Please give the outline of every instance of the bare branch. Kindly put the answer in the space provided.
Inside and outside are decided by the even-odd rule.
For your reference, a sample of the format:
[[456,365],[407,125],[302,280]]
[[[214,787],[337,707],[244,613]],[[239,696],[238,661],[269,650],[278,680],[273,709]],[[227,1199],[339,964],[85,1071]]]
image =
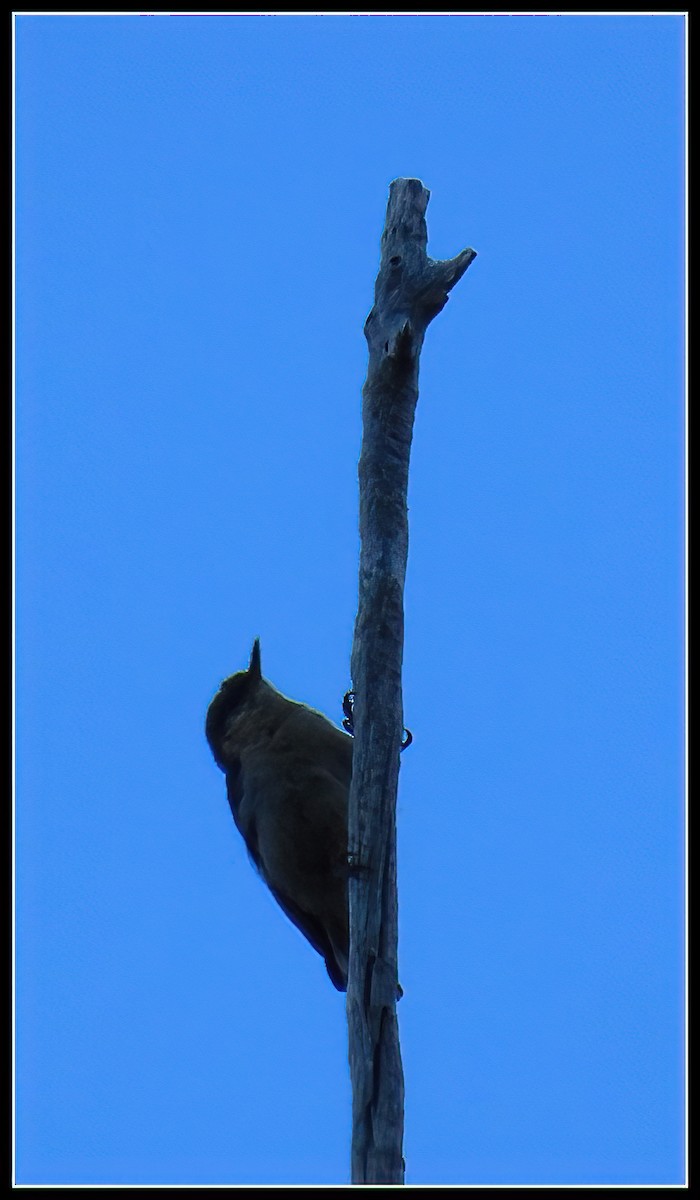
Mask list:
[[363,439],[359,465],[361,542],[358,605],[351,664],[355,701],[353,715],[355,738],[349,814],[349,854],[350,958],[347,1003],[350,1066],[353,1091],[352,1181],[356,1183],[404,1183],[404,1164],[402,1155],[404,1087],[395,1005],[400,992],[397,968],[396,801],[403,722],[401,682],[404,619],[403,596],[408,546],[407,497],[409,459],[418,389],[419,357],[427,326],[447,302],[448,294],[477,255],[468,248],[451,260],[435,261],[428,258],[425,213],[430,193],[418,179],[397,179],[391,184],[373,307],[364,326],[370,352],[368,372],[363,391]]

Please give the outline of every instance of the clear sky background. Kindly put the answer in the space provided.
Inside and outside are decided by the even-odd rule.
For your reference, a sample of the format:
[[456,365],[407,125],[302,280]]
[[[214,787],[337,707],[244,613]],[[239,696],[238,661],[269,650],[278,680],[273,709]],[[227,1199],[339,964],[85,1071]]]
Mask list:
[[683,1180],[683,862],[684,22],[682,17],[454,17],[22,16],[16,19],[17,189],[17,1181],[21,1183],[348,1183],[350,1099],[344,999],[251,869],[203,734],[206,708],[222,677],[246,666],[254,636],[261,636],[264,674],[282,691],[341,720],[357,594],[357,466],[366,353],[362,324],[371,305],[389,181],[418,175],[430,189],[429,253],[448,258],[470,244],[479,255],[426,335],[410,480],[410,547],[406,595],[405,718],[416,740],[402,760],[399,803],[401,1035],[406,1081],[407,1183],[677,1183]]

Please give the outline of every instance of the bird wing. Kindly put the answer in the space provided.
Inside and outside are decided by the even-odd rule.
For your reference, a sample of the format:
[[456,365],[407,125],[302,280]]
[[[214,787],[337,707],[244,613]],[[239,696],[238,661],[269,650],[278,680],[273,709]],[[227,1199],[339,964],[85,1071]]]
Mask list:
[[317,919],[297,906],[290,898],[268,883],[269,890],[285,913],[292,922],[301,932],[319,954],[324,958],[328,974],[334,986],[340,991],[345,991],[347,986],[347,980],[336,959],[332,946],[322,925]]
[[347,984],[346,976],[337,961],[329,938],[321,922],[311,914],[305,911],[278,887],[272,885],[267,875],[260,851],[257,826],[254,816],[248,815],[245,825],[240,821],[240,808],[244,795],[243,771],[239,759],[227,766],[226,779],[227,795],[234,820],[244,840],[251,862],[286,915],[324,959],[329,977],[338,991],[345,991]]

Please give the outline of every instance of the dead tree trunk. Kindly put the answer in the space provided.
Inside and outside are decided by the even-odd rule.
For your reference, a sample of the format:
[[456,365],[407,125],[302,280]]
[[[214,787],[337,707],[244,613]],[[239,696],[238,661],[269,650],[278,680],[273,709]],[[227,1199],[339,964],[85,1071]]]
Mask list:
[[404,1088],[396,1012],[397,986],[396,800],[403,724],[401,680],[404,629],[403,598],[408,545],[407,490],[411,440],[418,393],[419,356],[427,326],[446,304],[448,295],[476,255],[468,248],[452,260],[434,261],[428,258],[425,213],[430,193],[418,179],[397,179],[391,184],[373,308],[364,326],[369,348],[368,374],[363,390],[363,438],[359,464],[361,541],[358,603],[351,666],[355,703],[353,716],[355,740],[349,814],[349,856],[350,954],[347,1004],[350,1067],[353,1093],[352,1183],[404,1183],[404,1165],[402,1153]]

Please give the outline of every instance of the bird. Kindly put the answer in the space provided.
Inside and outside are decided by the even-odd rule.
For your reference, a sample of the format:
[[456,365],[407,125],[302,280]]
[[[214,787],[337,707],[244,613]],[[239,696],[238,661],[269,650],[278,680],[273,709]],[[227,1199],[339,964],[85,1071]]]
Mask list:
[[315,709],[284,696],[262,675],[260,641],[254,640],[248,668],[224,679],[208,708],[204,732],[215,761],[225,776],[227,797],[236,826],[244,839],[250,859],[282,910],[324,960],[329,978],[338,991],[347,991],[349,944],[348,907],[348,801],[352,771],[353,739]]

